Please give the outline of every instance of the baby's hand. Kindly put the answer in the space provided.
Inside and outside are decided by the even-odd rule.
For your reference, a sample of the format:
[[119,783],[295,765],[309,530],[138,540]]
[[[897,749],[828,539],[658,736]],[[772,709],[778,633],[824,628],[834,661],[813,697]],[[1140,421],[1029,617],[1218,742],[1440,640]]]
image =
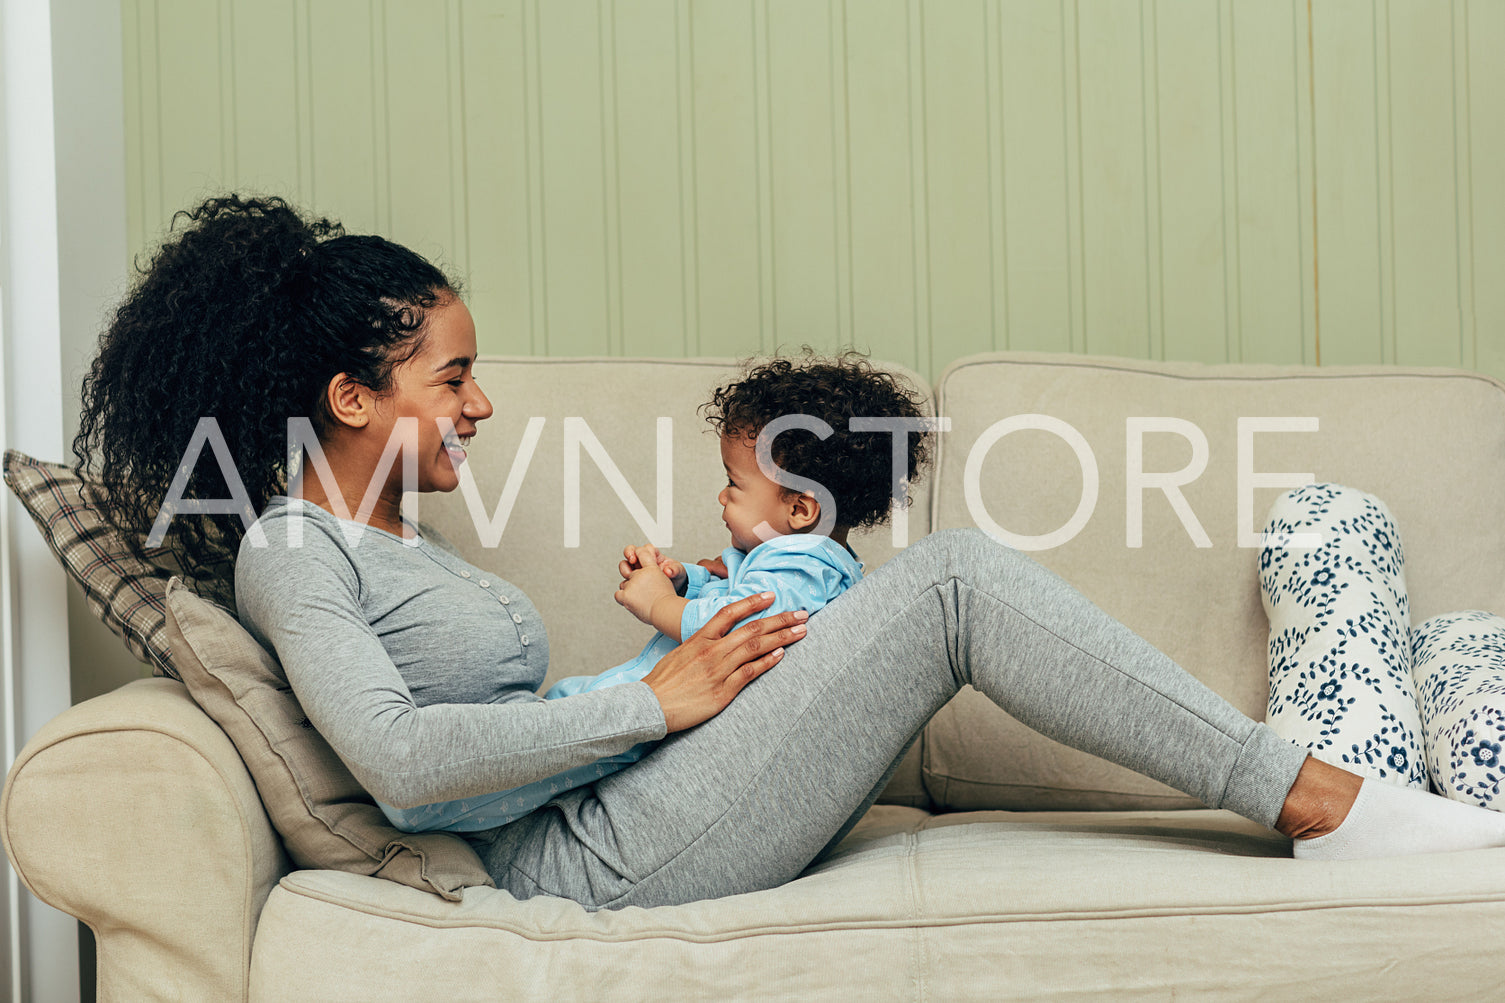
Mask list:
[[619,575],[625,580],[633,571],[647,567],[657,567],[669,559],[658,552],[657,548],[651,544],[645,544],[637,546],[626,546],[623,551],[624,559],[619,562]]
[[629,546],[624,549],[624,560],[619,563],[619,573],[624,580],[629,578],[632,572],[644,568],[656,567],[668,577],[677,595],[683,595],[687,587],[687,575],[681,562],[672,559],[661,553],[651,543],[638,546]]
[[687,588],[688,577],[682,562],[665,557],[659,565],[660,570],[668,577],[677,595],[684,595]]
[[696,563],[707,570],[715,577],[724,579],[729,577],[729,572],[720,556],[713,558],[700,560]]
[[634,569],[627,574],[615,594],[616,601],[644,623],[652,624],[651,613],[654,602],[661,598],[671,597],[676,594],[672,581],[656,564],[649,562],[647,566]]

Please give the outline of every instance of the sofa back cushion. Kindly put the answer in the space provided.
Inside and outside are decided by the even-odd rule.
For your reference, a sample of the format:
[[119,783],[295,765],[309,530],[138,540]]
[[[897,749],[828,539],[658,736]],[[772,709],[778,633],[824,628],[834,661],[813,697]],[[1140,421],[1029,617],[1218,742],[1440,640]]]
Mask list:
[[[938,381],[938,405],[954,424],[943,440],[933,481],[934,528],[986,525],[1023,537],[1071,537],[1033,555],[1247,713],[1262,720],[1267,696],[1266,625],[1257,587],[1257,548],[1240,546],[1240,533],[1258,532],[1273,500],[1285,489],[1264,484],[1312,479],[1353,485],[1387,501],[1403,533],[1413,623],[1456,608],[1505,609],[1505,386],[1479,374],[1441,370],[1205,365],[1014,353],[973,356],[951,365]],[[979,694],[968,691],[933,719],[921,743],[925,785],[940,807],[1042,809],[1179,807],[1194,803],[1160,784],[1049,741],[1012,720]],[[1190,513],[1185,524],[1164,490],[1143,485],[1132,473],[1173,474]],[[1084,506],[1084,464],[1097,481],[1095,505]],[[1193,443],[1205,436],[1205,469],[1192,478],[1200,463]],[[1142,507],[1142,540],[1134,542],[1134,504]],[[1046,416],[1016,421],[1018,431],[996,424],[1019,414]],[[1240,474],[1240,419],[1249,453]],[[1206,536],[1200,547],[1188,525],[1194,519]],[[1085,520],[1074,536],[1068,532],[1079,507]],[[1131,458],[1129,443],[1142,440],[1142,460]],[[1250,505],[1240,516],[1241,493]]]

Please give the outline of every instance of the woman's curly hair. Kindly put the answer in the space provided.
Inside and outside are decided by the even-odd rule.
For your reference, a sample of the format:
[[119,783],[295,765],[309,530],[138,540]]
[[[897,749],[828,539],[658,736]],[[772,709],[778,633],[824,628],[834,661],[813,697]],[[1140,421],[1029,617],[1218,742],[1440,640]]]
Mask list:
[[[456,284],[420,255],[377,236],[348,235],[337,221],[307,217],[278,198],[254,198],[230,194],[175,214],[169,236],[143,269],[100,339],[99,351],[83,384],[81,422],[72,446],[80,472],[96,479],[100,512],[143,560],[176,565],[193,580],[224,585],[245,529],[240,514],[176,516],[161,551],[148,552],[143,545],[202,418],[213,418],[223,436],[234,469],[256,513],[286,487],[288,418],[306,416],[321,433],[329,420],[324,390],[339,372],[380,394],[390,389],[392,369],[420,349],[427,310],[456,294]],[[233,492],[211,450],[204,449],[182,494],[188,499],[227,499]]]
[[[749,359],[739,380],[717,388],[702,410],[721,435],[755,439],[770,422],[785,415],[807,415],[824,421],[834,430],[826,440],[800,427],[781,431],[772,442],[772,459],[783,471],[815,481],[830,491],[836,503],[835,526],[848,529],[880,525],[889,519],[893,502],[893,434],[850,429],[851,419],[866,417],[924,418],[923,396],[897,375],[874,368],[861,353],[849,350],[831,358],[818,357],[807,348],[799,358],[778,357],[757,363]],[[905,494],[929,461],[932,432],[906,433],[907,461],[903,486]]]

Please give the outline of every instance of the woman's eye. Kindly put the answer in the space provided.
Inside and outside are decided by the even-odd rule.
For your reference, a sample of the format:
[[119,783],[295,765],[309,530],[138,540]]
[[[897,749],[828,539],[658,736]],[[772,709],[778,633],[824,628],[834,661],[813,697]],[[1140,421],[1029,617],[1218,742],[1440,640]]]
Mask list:
[[448,385],[457,389],[464,385],[464,379],[457,379],[455,380],[447,381]]

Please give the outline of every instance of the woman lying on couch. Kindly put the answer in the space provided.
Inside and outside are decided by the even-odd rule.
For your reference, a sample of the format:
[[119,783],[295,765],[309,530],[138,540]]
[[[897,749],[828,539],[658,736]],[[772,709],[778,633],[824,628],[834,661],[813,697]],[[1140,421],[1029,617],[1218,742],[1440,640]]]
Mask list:
[[[157,254],[112,321],[86,384],[76,453],[96,470],[109,498],[108,517],[134,541],[147,537],[201,417],[216,417],[250,506],[261,513],[292,478],[285,449],[290,419],[309,419],[338,495],[308,493],[300,543],[278,526],[248,532],[238,513],[183,519],[173,543],[187,571],[215,566],[238,548],[237,601],[242,621],[273,647],[308,717],[375,798],[401,808],[512,788],[670,734],[652,754],[604,780],[569,791],[526,817],[470,837],[498,886],[521,898],[548,893],[594,908],[677,903],[771,887],[792,879],[863,815],[924,723],[966,683],[1048,737],[1131,768],[1295,838],[1297,857],[1334,858],[1505,846],[1505,815],[1368,780],[1318,761],[1234,708],[1041,566],[975,531],[938,532],[910,547],[825,609],[809,635],[798,611],[737,622],[769,606],[768,594],[729,605],[637,682],[551,701],[538,698],[547,647],[524,626],[537,616],[515,589],[423,540],[398,515],[406,467],[420,490],[454,490],[463,446],[492,409],[470,373],[477,349],[473,323],[452,282],[419,255],[378,237],[346,235],[336,223],[308,220],[279,201],[230,197],[202,203]],[[188,497],[227,498],[233,492],[210,463],[189,482]],[[481,678],[492,702],[453,702],[445,696],[462,677],[468,690]],[[257,546],[286,548],[275,561],[245,558]]]

